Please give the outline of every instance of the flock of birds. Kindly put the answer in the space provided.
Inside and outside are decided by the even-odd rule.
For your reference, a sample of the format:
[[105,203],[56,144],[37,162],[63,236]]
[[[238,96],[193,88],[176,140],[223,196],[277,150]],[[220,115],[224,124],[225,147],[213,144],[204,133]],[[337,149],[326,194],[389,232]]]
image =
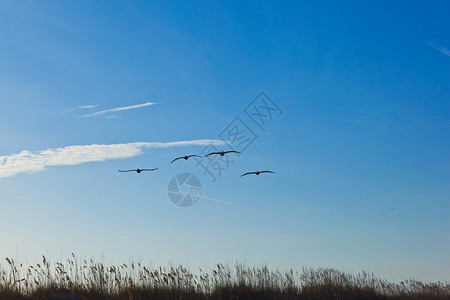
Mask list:
[[[232,150],[228,151],[212,152],[204,156],[205,157],[211,156],[212,155],[216,155],[223,156],[226,154],[233,153],[240,154],[240,152]],[[119,172],[135,172],[140,173],[144,171],[153,171],[158,170],[158,168],[148,169],[142,169],[136,168],[138,169],[128,170],[119,170]],[[275,173],[272,171],[265,170],[263,171],[254,171],[245,173],[240,176],[242,177],[248,175],[258,175],[264,173]],[[187,155],[175,158],[170,162],[172,163],[178,160],[182,159],[187,160],[192,157],[200,157],[202,156],[198,155],[192,154],[194,155]]]

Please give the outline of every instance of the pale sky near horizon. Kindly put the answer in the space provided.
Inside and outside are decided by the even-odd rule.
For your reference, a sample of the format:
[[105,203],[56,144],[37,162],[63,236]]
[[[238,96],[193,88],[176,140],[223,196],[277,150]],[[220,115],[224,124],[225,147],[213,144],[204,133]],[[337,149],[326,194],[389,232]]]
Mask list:
[[[0,259],[11,257],[32,261],[44,254],[55,260],[75,253],[80,257],[95,257],[117,262],[134,259],[157,264],[180,263],[193,267],[238,262],[281,269],[308,267],[331,267],[350,272],[367,271],[393,281],[411,278],[429,281],[450,281],[450,39],[450,2],[381,1],[374,3],[321,1],[312,3],[293,1],[240,2],[116,1],[45,1],[0,1]],[[251,141],[241,155],[227,156],[233,160],[214,180],[192,159],[169,162],[177,156],[202,153],[212,142],[218,150],[229,149],[222,139],[238,125],[247,129],[247,136],[233,143],[238,148]],[[175,174],[192,173],[202,182],[202,198],[192,207],[180,208],[168,201],[167,186]],[[273,111],[257,104],[265,122],[261,128],[258,117],[250,114],[264,92]],[[240,177],[243,172],[271,169],[276,174]],[[117,170],[158,167],[158,171],[135,174]]]

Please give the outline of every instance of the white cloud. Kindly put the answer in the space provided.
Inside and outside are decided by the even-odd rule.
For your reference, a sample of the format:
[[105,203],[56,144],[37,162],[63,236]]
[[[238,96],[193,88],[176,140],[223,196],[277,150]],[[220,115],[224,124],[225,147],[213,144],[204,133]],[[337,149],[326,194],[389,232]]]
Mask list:
[[85,106],[79,106],[75,108],[77,109],[87,109],[96,107],[99,105],[83,105]]
[[427,44],[435,49],[448,56],[450,56],[450,50],[449,50],[446,48],[435,43],[431,42],[426,42],[426,44]]
[[97,107],[99,105],[81,105],[83,106],[78,106],[67,110],[63,112],[66,113],[71,112],[75,110],[85,109],[89,109]]
[[152,105],[156,104],[157,103],[150,102],[146,102],[146,103],[129,106],[124,107],[120,107],[106,110],[95,112],[91,114],[87,114],[80,116],[83,117],[91,117],[106,114],[108,113],[122,111],[127,110],[136,109]]
[[45,170],[49,166],[76,165],[89,162],[95,162],[116,159],[123,159],[132,157],[143,154],[143,148],[164,148],[180,146],[193,146],[191,145],[203,146],[213,144],[226,144],[220,140],[206,140],[197,140],[170,142],[141,142],[121,144],[101,145],[97,144],[89,145],[77,145],[60,148],[53,148],[37,152],[32,152],[25,150],[19,153],[5,156],[0,156],[0,178],[5,177],[10,177],[22,173],[32,173]]

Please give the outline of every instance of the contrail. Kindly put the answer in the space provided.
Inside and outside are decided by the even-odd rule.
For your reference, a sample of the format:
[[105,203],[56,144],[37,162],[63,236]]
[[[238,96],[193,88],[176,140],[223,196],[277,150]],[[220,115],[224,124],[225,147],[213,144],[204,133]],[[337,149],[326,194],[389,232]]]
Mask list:
[[89,117],[101,115],[113,112],[115,112],[127,110],[136,109],[148,106],[154,105],[157,103],[150,102],[146,102],[146,103],[128,106],[124,107],[120,107],[106,110],[95,112],[91,114],[87,114],[80,116],[83,117]]
[[88,109],[97,107],[99,105],[83,105],[81,106],[80,106],[68,109],[63,112],[63,113],[67,113],[77,110],[84,109]]
[[449,50],[446,48],[435,43],[431,42],[427,42],[425,43],[432,47],[436,50],[448,56],[450,56],[450,50]]
[[241,208],[249,210],[262,214],[273,216],[279,218],[280,218],[291,221],[298,221],[298,220],[294,218],[288,217],[282,215],[276,214],[262,210],[255,209],[253,208],[240,205],[230,202],[216,199],[203,196],[200,196],[200,198],[201,198],[215,202],[231,206],[238,208]]

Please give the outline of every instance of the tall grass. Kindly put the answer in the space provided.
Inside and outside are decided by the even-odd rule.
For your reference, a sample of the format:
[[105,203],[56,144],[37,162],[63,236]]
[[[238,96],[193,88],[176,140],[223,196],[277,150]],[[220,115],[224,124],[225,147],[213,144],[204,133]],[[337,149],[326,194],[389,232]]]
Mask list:
[[248,267],[238,263],[232,267],[219,264],[211,271],[192,272],[182,266],[149,268],[139,263],[124,264],[109,266],[90,260],[79,260],[73,255],[63,263],[59,262],[52,264],[43,256],[42,263],[31,265],[18,264],[13,259],[7,258],[4,264],[0,265],[0,299],[185,299],[338,299],[450,299],[450,284],[446,282],[426,283],[412,280],[408,280],[398,283],[391,283],[364,272],[354,275],[345,273],[332,269],[303,269],[299,272],[292,271],[284,272],[270,270],[266,267]]

